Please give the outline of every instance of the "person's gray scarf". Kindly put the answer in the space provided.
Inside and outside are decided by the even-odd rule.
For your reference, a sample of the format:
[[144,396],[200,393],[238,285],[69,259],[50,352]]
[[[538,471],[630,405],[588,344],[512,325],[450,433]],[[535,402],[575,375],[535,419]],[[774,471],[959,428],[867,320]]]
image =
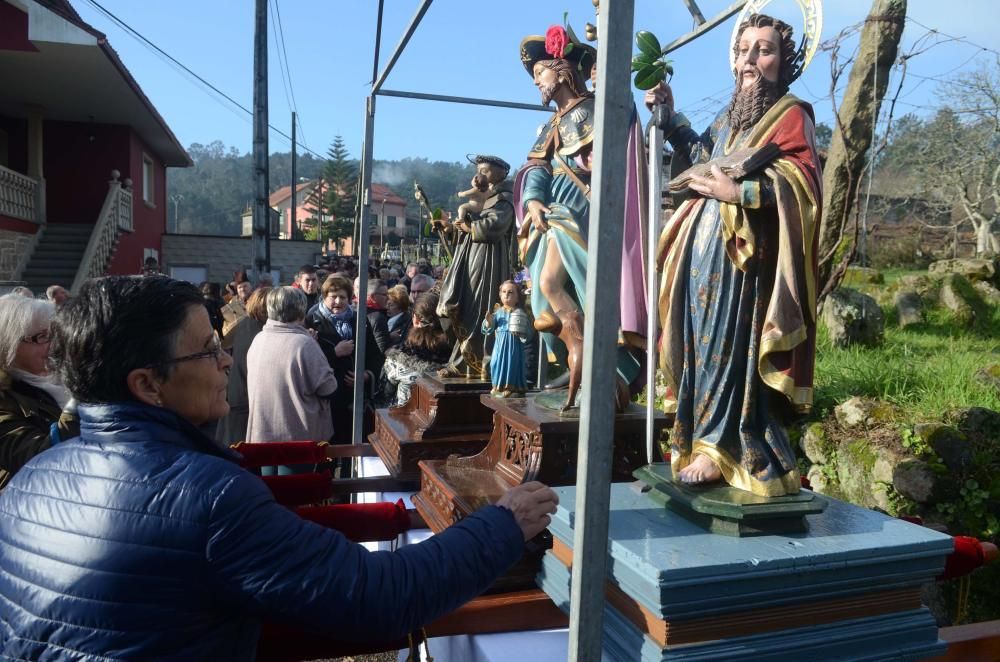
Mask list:
[[331,311],[321,302],[317,307],[320,314],[332,324],[335,330],[342,340],[353,340],[354,334],[354,321],[355,315],[354,311],[349,308],[342,313],[336,314]]

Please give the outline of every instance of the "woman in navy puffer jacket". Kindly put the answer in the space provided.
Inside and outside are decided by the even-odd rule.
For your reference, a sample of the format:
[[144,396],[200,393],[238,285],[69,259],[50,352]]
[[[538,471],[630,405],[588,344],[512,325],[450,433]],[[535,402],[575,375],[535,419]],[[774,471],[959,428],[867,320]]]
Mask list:
[[111,277],[90,282],[55,318],[52,353],[66,385],[80,401],[81,437],[57,445],[24,465],[0,498],[0,655],[20,659],[253,659],[261,618],[292,621],[342,639],[391,639],[405,634],[475,597],[522,555],[524,540],[543,530],[556,506],[555,493],[537,483],[515,487],[499,501],[425,542],[390,552],[371,553],[338,533],[303,520],[275,502],[263,482],[235,464],[233,453],[216,445],[199,429],[226,414],[226,376],[231,360],[221,349],[195,287],[166,278]]

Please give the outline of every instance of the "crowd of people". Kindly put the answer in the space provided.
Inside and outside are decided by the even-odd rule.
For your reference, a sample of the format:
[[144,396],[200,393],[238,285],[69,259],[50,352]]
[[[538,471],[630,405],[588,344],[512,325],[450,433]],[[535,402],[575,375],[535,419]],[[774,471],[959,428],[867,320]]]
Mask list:
[[[353,435],[353,401],[359,277],[357,258],[333,256],[326,262],[299,267],[290,286],[274,286],[268,277],[254,285],[245,270],[236,271],[228,284],[205,282],[198,287],[213,332],[232,363],[226,390],[228,412],[214,423],[213,438],[225,447],[243,441],[258,442],[308,440],[351,443]],[[0,299],[0,469],[0,488],[28,459],[59,441],[78,435],[76,404],[62,384],[49,371],[50,324],[57,310],[71,300],[67,289],[54,284],[47,289],[44,301],[22,286]],[[437,312],[442,269],[423,260],[405,265],[371,260],[366,295],[366,349],[363,376],[366,433],[372,429],[374,408],[406,404],[411,386],[422,373],[443,368],[452,349]]]
[[[365,383],[365,401],[404,402],[415,378],[445,361],[451,346],[437,316],[436,280],[428,264],[413,264],[401,276],[380,266],[368,281],[365,375],[354,375],[357,294],[351,259],[338,264],[302,266],[291,286],[253,285],[241,271],[230,286],[194,285],[162,276],[114,276],[92,280],[58,304],[16,292],[0,297],[0,564],[0,650],[14,657],[252,659],[262,619],[290,620],[318,627],[347,640],[388,640],[402,636],[478,595],[522,555],[524,542],[544,530],[557,503],[555,492],[535,482],[514,488],[498,501],[426,542],[391,552],[369,552],[334,530],[307,521],[275,502],[264,482],[239,466],[233,441],[350,440],[353,384]],[[299,470],[293,466],[270,468],[279,475]]]

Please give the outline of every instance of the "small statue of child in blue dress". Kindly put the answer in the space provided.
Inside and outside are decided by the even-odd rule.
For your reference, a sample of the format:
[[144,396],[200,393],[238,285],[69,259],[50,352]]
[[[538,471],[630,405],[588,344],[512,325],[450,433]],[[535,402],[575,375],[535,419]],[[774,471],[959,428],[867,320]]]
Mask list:
[[497,397],[513,397],[522,395],[527,391],[526,376],[526,360],[524,346],[530,336],[532,326],[528,315],[522,307],[521,294],[519,286],[510,279],[500,284],[499,293],[500,303],[496,304],[492,313],[488,313],[482,324],[482,333],[486,336],[495,333],[495,340],[490,360],[491,394]]

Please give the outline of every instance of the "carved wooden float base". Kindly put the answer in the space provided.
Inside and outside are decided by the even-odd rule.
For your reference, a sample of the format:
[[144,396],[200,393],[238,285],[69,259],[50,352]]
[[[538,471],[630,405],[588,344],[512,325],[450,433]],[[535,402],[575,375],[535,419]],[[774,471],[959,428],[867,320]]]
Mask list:
[[[429,527],[438,532],[483,506],[495,502],[506,490],[515,485],[536,480],[552,486],[575,484],[579,420],[560,417],[557,412],[536,406],[532,397],[512,399],[482,395],[481,402],[493,412],[493,430],[487,446],[481,453],[470,457],[450,457],[446,459],[420,462],[422,490],[413,500]],[[645,464],[645,411],[633,403],[627,411],[616,416],[611,476],[615,482],[632,481],[632,471]],[[655,430],[658,436],[668,420],[661,415],[656,418]]]
[[[531,397],[520,399],[501,399],[484,395],[481,402],[493,412],[493,433],[486,448],[478,455],[420,462],[421,491],[413,497],[413,503],[429,527],[436,533],[459,521],[481,507],[496,502],[504,492],[514,485],[536,480],[552,486],[575,484],[579,420],[560,417],[557,412],[535,406]],[[613,481],[631,481],[633,470],[645,464],[645,411],[633,404],[630,409],[616,417],[612,469]],[[532,587],[544,550],[550,546],[551,539],[547,533],[533,541],[521,562],[499,581],[494,590]],[[667,420],[661,415],[656,420],[656,435],[666,426]]]
[[461,378],[441,378],[428,372],[414,384],[410,401],[404,406],[381,409],[376,412],[375,431],[368,437],[371,444],[393,477],[416,481],[421,476],[418,464],[421,460],[444,459],[451,455],[474,455],[486,447],[492,428],[492,411],[481,403],[480,397],[491,389],[489,382]]

